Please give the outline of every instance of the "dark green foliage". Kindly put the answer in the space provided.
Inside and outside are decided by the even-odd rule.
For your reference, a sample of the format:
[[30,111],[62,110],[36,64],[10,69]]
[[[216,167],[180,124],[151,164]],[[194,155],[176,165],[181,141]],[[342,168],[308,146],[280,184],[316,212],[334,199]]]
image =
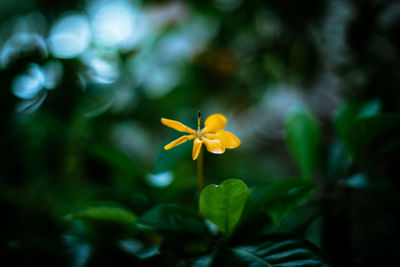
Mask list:
[[[309,195],[312,184],[299,179],[295,179],[276,183],[269,186],[255,187],[251,193],[242,181],[237,179],[227,179],[219,185],[210,185],[203,190],[200,199],[200,211],[206,218],[215,223],[219,230],[220,234],[213,234],[203,230],[204,222],[197,214],[184,207],[170,204],[159,205],[142,215],[136,223],[138,226],[159,231],[164,237],[159,249],[159,254],[153,257],[154,261],[168,262],[172,265],[178,265],[186,261],[192,262],[191,266],[292,266],[328,266],[326,259],[322,257],[320,250],[308,242],[291,235],[275,235],[259,236],[250,241],[241,241],[242,245],[237,246],[239,236],[249,236],[253,229],[240,228],[234,233],[235,238],[230,241],[230,237],[237,221],[242,217],[242,224],[253,217],[249,216],[242,216],[240,207],[246,204],[247,197],[250,193],[247,209],[248,213],[255,215],[255,205],[272,217],[274,223],[279,224],[282,219],[287,216],[292,209],[298,206],[305,196]],[[256,229],[255,233],[259,233],[260,229]]]
[[139,220],[135,223],[140,227],[162,231],[187,231],[197,233],[206,233],[206,228],[203,219],[195,212],[187,208],[172,204],[162,204],[155,207],[141,216]]
[[266,241],[257,244],[235,247],[219,253],[214,259],[213,266],[303,266],[330,266],[321,254],[318,248],[306,241],[290,235],[272,235],[264,237]]
[[275,225],[279,226],[284,218],[296,207],[309,196],[311,192],[315,189],[315,185],[310,182],[304,181],[300,179],[289,179],[271,183],[254,188],[247,204],[247,210],[250,214],[252,212],[262,211],[268,214]]

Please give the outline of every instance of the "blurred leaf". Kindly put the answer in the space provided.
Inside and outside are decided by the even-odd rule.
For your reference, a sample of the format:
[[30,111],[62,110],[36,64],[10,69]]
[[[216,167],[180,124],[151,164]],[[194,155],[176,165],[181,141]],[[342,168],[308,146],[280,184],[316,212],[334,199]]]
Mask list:
[[400,125],[400,114],[380,114],[365,118],[357,118],[353,120],[349,128],[343,130],[342,135],[343,141],[353,157],[360,153],[377,138],[382,134]]
[[72,218],[77,219],[85,219],[98,221],[113,222],[127,224],[132,224],[136,221],[137,217],[131,212],[125,209],[119,207],[105,206],[97,206],[93,207],[89,207],[79,211],[73,214],[68,216],[68,217],[72,216]]
[[90,118],[99,116],[100,115],[104,113],[113,105],[114,101],[114,92],[111,90],[106,90],[100,89],[102,90],[96,89],[98,90],[90,90],[83,98],[81,102],[81,111],[84,117]]
[[306,179],[311,179],[317,160],[320,143],[320,129],[318,124],[314,117],[305,109],[300,109],[291,114],[288,119],[285,126],[285,136],[287,145],[301,172],[302,177]]
[[147,244],[141,240],[139,239],[134,239],[130,238],[128,239],[120,240],[118,243],[119,247],[124,251],[137,257],[141,259],[143,259],[151,257],[157,254],[159,250],[158,245],[151,244]]
[[335,178],[345,174],[350,166],[351,162],[350,157],[347,150],[342,142],[334,142],[329,146],[325,152],[327,156],[325,160],[326,160],[324,167],[323,173],[324,172],[322,176],[326,181],[330,183],[335,182],[334,180]]
[[369,187],[371,186],[371,182],[368,176],[364,173],[358,173],[353,175],[341,183],[341,185],[343,185],[347,187],[360,189],[364,188],[364,189]]
[[371,101],[370,101],[361,106],[360,110],[359,110],[356,118],[360,119],[361,118],[365,118],[370,117],[376,115],[380,113],[381,107],[380,102],[377,100],[373,100]]
[[175,230],[191,232],[197,233],[200,232],[207,232],[206,226],[205,226],[203,218],[197,213],[190,209],[185,207],[173,204],[162,204],[155,207],[148,211],[140,217],[136,224],[141,227],[157,230]]
[[250,252],[237,248],[233,248],[235,249],[231,249],[220,251],[214,259],[211,266],[223,266],[240,267],[244,266],[259,267],[266,267],[273,266],[260,257]]
[[268,214],[271,218],[275,226],[279,226],[283,220],[289,215],[291,211],[303,202],[311,193],[315,189],[312,187],[299,187],[289,191],[274,202],[270,203],[266,208]]
[[359,118],[357,119],[366,118],[379,114],[380,109],[380,105],[379,101],[375,100],[373,101],[364,103],[362,102],[355,102],[357,101],[347,103],[342,105],[337,111],[335,115],[335,126],[340,136],[342,136],[351,129],[352,125],[354,119]]
[[210,236],[199,233],[174,232],[165,236],[159,248],[159,252],[163,254],[170,254],[168,255],[176,254],[180,257],[184,257],[187,255],[190,257],[202,255],[208,251],[209,251],[211,243],[215,239],[210,238]]
[[300,239],[292,235],[271,235],[264,238],[268,241],[248,246],[242,246],[221,251],[215,257],[212,266],[329,266],[329,265],[322,255],[318,248],[306,240]]
[[206,255],[204,256],[199,258],[194,261],[190,266],[193,267],[207,267],[211,266],[212,258],[212,256],[210,255]]
[[0,66],[4,68],[5,67],[10,67],[13,65],[17,65],[21,61],[30,60],[33,58],[40,59],[47,58],[48,52],[46,42],[43,37],[38,34],[28,33],[23,32],[14,34],[11,38],[7,40],[2,48],[0,59]]
[[[186,158],[190,158],[192,146],[191,146],[188,141],[186,144],[183,144],[178,147],[175,148],[167,151],[164,149],[160,147],[160,151],[153,171],[154,173],[158,173],[168,171],[172,169],[175,166],[180,163]],[[166,144],[174,140],[174,136],[173,138],[169,138],[167,142],[167,140],[162,144]]]
[[380,102],[374,100],[366,103],[354,102],[346,103],[335,113],[335,123],[336,131],[343,141],[351,156],[353,158],[358,154],[368,147],[368,145],[382,134],[392,129],[400,124],[400,114],[379,114],[380,108]]
[[364,190],[377,193],[377,194],[390,196],[395,198],[398,197],[398,191],[396,187],[390,180],[383,177],[375,177],[370,175],[366,173],[356,173],[349,177],[341,181],[340,181],[339,185],[349,188],[358,189]]
[[336,111],[334,120],[335,122],[336,131],[338,132],[339,136],[343,138],[349,130],[351,128],[353,120],[356,118],[362,108],[362,103],[357,102],[353,102],[351,103],[347,103],[343,105]]
[[139,174],[145,172],[134,162],[125,154],[121,151],[111,146],[101,145],[94,145],[89,148],[89,153],[97,158],[110,165],[116,169],[130,175]]
[[237,179],[227,179],[219,185],[208,185],[201,193],[199,203],[200,212],[208,219],[218,226],[221,232],[228,236],[230,235],[240,218],[245,204],[250,193],[250,192],[245,183]]
[[291,211],[302,203],[312,193],[315,188],[315,184],[311,182],[296,178],[294,179],[288,179],[271,183],[269,184],[258,186],[253,189],[248,201],[246,208],[246,215],[253,213],[260,209],[265,210],[272,220],[275,226],[279,226],[285,217],[289,215]]

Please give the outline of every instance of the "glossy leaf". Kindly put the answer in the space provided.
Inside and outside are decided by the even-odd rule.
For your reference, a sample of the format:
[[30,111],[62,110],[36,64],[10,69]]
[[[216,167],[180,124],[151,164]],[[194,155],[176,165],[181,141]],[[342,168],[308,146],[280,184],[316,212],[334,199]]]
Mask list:
[[127,224],[132,224],[136,221],[137,217],[133,213],[128,210],[119,207],[107,206],[95,206],[86,208],[66,217],[77,219],[82,219],[100,221],[120,223]]
[[162,204],[153,208],[145,213],[140,217],[136,223],[140,227],[163,231],[177,230],[191,232],[206,232],[207,230],[203,219],[199,214],[188,208],[181,206],[173,204]]
[[279,181],[269,184],[258,186],[254,188],[251,195],[250,195],[246,209],[246,214],[255,212],[261,210],[266,211],[273,222],[275,226],[279,226],[286,216],[288,216],[292,210],[301,204],[313,191],[315,187],[314,183],[302,180],[303,179],[288,179]]
[[291,235],[273,235],[265,237],[267,241],[247,246],[242,246],[224,250],[219,252],[214,258],[212,266],[293,266],[329,266],[319,249],[309,242]]
[[237,179],[227,179],[219,185],[208,185],[202,192],[200,196],[199,207],[201,213],[218,227],[221,232],[228,236],[230,235],[238,222],[240,218],[245,204],[250,193],[250,192],[245,183]]
[[306,110],[300,109],[290,115],[285,126],[285,133],[286,143],[293,157],[299,168],[303,178],[310,179],[314,171],[316,165],[320,143],[320,129],[318,124],[314,117]]

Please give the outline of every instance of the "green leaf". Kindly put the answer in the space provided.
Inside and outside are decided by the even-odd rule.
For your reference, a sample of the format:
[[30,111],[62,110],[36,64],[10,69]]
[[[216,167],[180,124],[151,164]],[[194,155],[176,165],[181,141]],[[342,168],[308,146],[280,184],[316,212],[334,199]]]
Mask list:
[[199,206],[200,211],[204,216],[215,224],[219,229],[223,233],[227,236],[229,236],[240,219],[244,206],[250,193],[250,191],[244,182],[238,179],[227,179],[219,185],[209,185],[201,192]]
[[273,222],[275,226],[279,226],[284,219],[289,215],[291,211],[302,203],[305,199],[309,197],[312,192],[315,188],[315,184],[311,182],[296,178],[294,179],[288,179],[274,182],[269,184],[258,186],[253,189],[248,201],[246,208],[246,215],[251,215],[248,213],[254,213],[259,209],[266,211]]
[[182,231],[195,232],[208,232],[204,223],[204,219],[196,212],[188,208],[181,206],[173,204],[162,204],[153,208],[145,213],[140,217],[136,223],[140,227],[163,231],[178,230]]
[[135,222],[137,218],[133,213],[125,209],[120,207],[106,206],[91,206],[93,207],[88,207],[72,214],[68,215],[67,218],[80,219],[100,221],[109,222],[113,222],[127,224],[131,224]]
[[271,235],[264,238],[268,241],[250,245],[248,246],[242,246],[223,250],[216,254],[211,265],[213,266],[278,266],[330,266],[329,265],[322,255],[318,248],[306,240],[297,238],[292,235]]
[[320,144],[320,129],[318,123],[308,111],[304,109],[301,109],[296,111],[289,116],[285,126],[285,133],[286,143],[292,155],[300,170],[302,177],[306,179],[310,179],[314,171],[317,161]]

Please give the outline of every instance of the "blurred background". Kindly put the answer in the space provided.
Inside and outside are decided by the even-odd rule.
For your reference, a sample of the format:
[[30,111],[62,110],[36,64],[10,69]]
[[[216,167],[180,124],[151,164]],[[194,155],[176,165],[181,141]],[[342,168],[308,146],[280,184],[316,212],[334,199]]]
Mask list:
[[[400,140],[398,119],[389,126],[380,120],[363,133],[376,133],[354,154],[350,150],[361,135],[348,141],[341,130],[350,123],[348,118],[396,114],[400,108],[400,2],[392,0],[363,0],[259,1],[225,0],[190,1],[81,0],[63,1],[31,0],[1,0],[0,5],[0,77],[1,161],[0,202],[2,222],[0,233],[2,260],[13,262],[13,266],[23,266],[33,262],[56,266],[81,266],[126,260],[145,246],[154,242],[133,234],[83,229],[79,222],[68,223],[64,216],[90,203],[107,203],[121,206],[139,215],[159,203],[179,203],[197,209],[196,163],[191,159],[191,144],[187,143],[166,152],[162,147],[181,134],[159,123],[162,117],[178,120],[190,127],[197,128],[197,111],[201,110],[204,118],[214,113],[223,113],[228,119],[227,129],[240,137],[242,145],[221,155],[205,153],[205,184],[218,183],[228,178],[240,178],[250,186],[281,178],[298,177],[300,173],[285,144],[284,129],[286,119],[295,109],[307,109],[321,128],[321,147],[314,179],[319,185],[313,204],[295,212],[287,227],[305,219],[310,222],[303,235],[319,247],[339,266],[365,266],[399,261],[399,155]],[[96,246],[118,236],[118,247],[107,247],[107,254],[97,252]]]

